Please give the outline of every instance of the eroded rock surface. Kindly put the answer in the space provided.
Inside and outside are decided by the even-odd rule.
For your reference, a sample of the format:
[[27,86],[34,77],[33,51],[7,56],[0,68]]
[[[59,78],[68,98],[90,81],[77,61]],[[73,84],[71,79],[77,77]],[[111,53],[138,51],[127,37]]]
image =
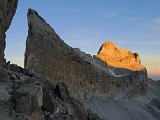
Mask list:
[[[70,96],[68,91],[67,88],[64,83],[57,83],[56,88],[51,85],[44,79],[36,76],[30,72],[16,65],[12,64],[10,65],[6,65],[0,66],[0,119],[3,120],[102,120],[96,114],[92,113],[92,111],[84,107],[83,103],[81,103]],[[19,79],[24,76],[29,79],[25,80]]]
[[125,49],[119,47],[110,41],[108,41],[104,43],[100,48],[96,56],[98,58],[107,63],[107,65],[111,68],[113,68],[113,71],[118,74],[126,74],[132,71],[134,72],[135,71],[145,71],[145,67],[142,65],[141,64],[140,58],[138,53],[134,53]]
[[[146,72],[140,73],[142,72],[135,72],[129,75],[125,76],[118,77],[113,75],[113,71],[109,70],[105,64],[102,65],[103,61],[91,58],[93,57],[82,52],[78,49],[74,49],[69,46],[59,37],[51,26],[47,24],[43,18],[39,16],[37,12],[29,8],[28,15],[28,25],[29,27],[25,55],[25,68],[29,69],[35,73],[43,76],[47,78],[52,85],[56,85],[57,82],[64,82],[68,88],[70,95],[79,99],[87,99],[92,97],[96,97],[101,98],[105,100],[110,96],[122,89],[126,88],[133,92],[133,96],[136,95],[141,94],[145,92],[147,88],[147,74]],[[136,92],[135,90],[136,87]]]
[[5,40],[6,36],[5,33],[9,27],[13,18],[14,14],[15,14],[18,2],[18,0],[0,0],[0,64],[4,64],[5,62],[4,54],[5,44],[6,43]]
[[128,99],[126,98],[127,94],[125,90],[117,92],[111,99],[106,102],[103,102],[99,100],[95,99],[90,100],[86,101],[86,104],[95,112],[105,120],[115,120],[119,119],[128,120],[159,120],[160,118],[160,86],[159,81],[155,81],[150,79],[148,80],[149,82],[148,89],[145,95],[138,96],[131,99]]

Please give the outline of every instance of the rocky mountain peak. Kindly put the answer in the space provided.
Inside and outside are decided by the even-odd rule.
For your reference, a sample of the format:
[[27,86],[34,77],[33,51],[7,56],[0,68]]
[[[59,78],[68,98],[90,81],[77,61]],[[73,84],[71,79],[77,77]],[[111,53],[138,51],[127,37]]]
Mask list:
[[107,41],[105,42],[104,42],[102,46],[117,46],[111,41]]
[[[102,120],[115,120],[119,119],[128,120],[160,120],[160,84],[147,78],[147,74],[145,69],[137,71],[132,71],[132,74],[128,74],[128,72],[124,71],[125,74],[121,75],[115,75],[116,70],[122,73],[123,69],[111,67],[102,60],[103,57],[109,58],[116,63],[122,62],[124,68],[128,59],[128,63],[135,63],[132,65],[140,65],[139,55],[137,53],[133,53],[117,46],[113,43],[109,41],[103,44],[100,49],[97,56],[101,54],[100,58],[94,57],[81,51],[80,49],[71,47],[64,42],[56,33],[52,27],[33,9],[28,9],[28,25],[29,27],[27,41],[25,55],[25,69],[9,62],[5,64],[0,65],[0,120]],[[0,63],[5,63],[4,59],[5,37],[5,32],[8,28],[16,8],[18,0],[0,0]],[[117,62],[121,57],[122,61]]]
[[34,9],[30,8],[28,10],[28,14],[34,14],[38,15],[38,14]]
[[143,65],[141,65],[140,58],[138,53],[134,53],[123,48],[121,48],[116,45],[110,41],[105,42],[100,48],[99,51],[96,56],[97,57],[104,61],[110,66],[117,68],[127,69],[133,71],[141,71],[145,69]]
[[98,52],[98,54],[101,53],[104,48],[112,48],[113,49],[117,46],[115,44],[110,41],[107,41],[103,43]]
[[[104,100],[112,94],[116,92],[118,89],[122,89],[128,86],[126,81],[135,81],[131,84],[134,86],[134,84],[141,83],[140,86],[146,84],[146,73],[138,73],[122,77],[115,76],[115,74],[105,65],[100,65],[101,62],[99,60],[95,59],[90,55],[88,55],[78,49],[75,49],[66,44],[58,35],[50,25],[40,16],[39,16],[37,12],[29,8],[28,15],[28,25],[29,27],[26,47],[25,56],[25,68],[31,70],[33,73],[38,74],[48,79],[51,84],[55,86],[57,82],[64,82],[66,85],[72,97],[77,98],[80,100],[90,99],[92,97],[97,97]],[[144,89],[140,90],[140,94],[147,90],[143,87]],[[120,84],[121,88],[117,87],[117,84]],[[113,81],[118,81],[117,83],[113,84]],[[114,43],[108,42],[106,45]],[[104,48],[102,46],[102,51]]]

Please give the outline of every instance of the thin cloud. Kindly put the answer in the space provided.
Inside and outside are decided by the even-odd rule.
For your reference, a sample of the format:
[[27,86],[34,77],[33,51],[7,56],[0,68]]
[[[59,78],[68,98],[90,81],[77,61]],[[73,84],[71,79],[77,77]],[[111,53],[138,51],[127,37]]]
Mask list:
[[22,43],[18,43],[17,46],[23,48],[25,48],[25,42],[20,42]]
[[95,29],[91,29],[83,27],[83,28],[80,29],[80,32],[90,35],[95,37],[99,37],[103,36],[101,32],[100,31]]
[[156,30],[160,30],[160,17],[159,17],[155,19],[150,22],[149,25],[150,27]]
[[111,12],[105,14],[104,17],[107,18],[111,18],[119,16],[119,13],[115,11],[111,11]]
[[47,9],[57,11],[62,12],[66,12],[73,13],[77,13],[79,12],[72,9],[66,8],[49,8]]
[[138,17],[124,17],[125,20],[129,23],[131,23],[142,19],[144,18]]
[[136,45],[160,45],[160,41],[156,41],[148,42],[142,41],[144,42],[136,42],[138,41],[135,42],[129,41],[115,40],[113,41],[117,41],[115,42],[123,44]]
[[104,40],[105,37],[104,37],[103,33],[96,29],[94,29],[83,27],[84,28],[80,28],[75,30],[68,31],[68,34],[67,32],[65,37],[64,35],[65,40],[69,45],[73,47],[80,48],[81,50],[86,52],[90,54],[97,53],[98,50],[102,43],[101,39],[102,40]]
[[134,17],[129,17],[128,20],[130,21],[134,21],[138,18]]
[[70,13],[79,14],[86,15],[97,16],[105,18],[111,18],[119,16],[119,13],[116,11],[101,11],[93,12],[87,11],[83,12],[75,10],[76,9],[62,8],[45,8],[47,9],[60,12]]

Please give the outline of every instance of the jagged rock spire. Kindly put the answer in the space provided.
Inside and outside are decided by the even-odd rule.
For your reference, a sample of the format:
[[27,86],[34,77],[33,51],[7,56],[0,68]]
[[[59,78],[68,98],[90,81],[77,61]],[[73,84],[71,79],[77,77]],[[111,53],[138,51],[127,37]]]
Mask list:
[[[74,49],[68,45],[61,39],[50,25],[41,17],[38,14],[35,10],[29,9],[28,12],[28,25],[29,27],[25,55],[25,68],[29,69],[35,73],[47,78],[51,84],[56,85],[56,83],[60,81],[65,83],[72,97],[78,98],[79,100],[88,99],[92,97],[97,97],[106,100],[113,90],[115,93],[119,89],[116,83],[112,85],[113,81],[126,82],[130,80],[134,81],[136,76],[136,81],[132,85],[142,82],[145,85],[146,73],[140,72],[131,76],[125,76],[125,81],[124,78],[115,76],[112,71],[107,68],[107,65],[100,65],[101,62],[97,62],[96,59],[92,58],[91,56],[86,54],[78,49]],[[120,85],[122,89],[129,86],[126,83]]]

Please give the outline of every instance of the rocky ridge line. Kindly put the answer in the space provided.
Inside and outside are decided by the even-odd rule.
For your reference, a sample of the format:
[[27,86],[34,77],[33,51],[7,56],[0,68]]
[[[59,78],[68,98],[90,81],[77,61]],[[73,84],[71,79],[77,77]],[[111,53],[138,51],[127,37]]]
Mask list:
[[47,78],[52,85],[56,85],[57,82],[64,82],[68,89],[70,94],[74,97],[82,100],[87,99],[94,97],[102,98],[103,100],[107,100],[107,98],[115,93],[120,90],[127,89],[131,89],[127,91],[133,91],[135,90],[139,92],[133,93],[136,95],[140,94],[144,94],[147,89],[147,75],[146,71],[138,71],[128,75],[119,77],[113,75],[111,70],[103,65],[98,63],[103,63],[101,60],[94,59],[89,55],[87,55],[79,50],[78,49],[74,49],[66,44],[56,33],[52,27],[41,17],[38,14],[35,10],[29,8],[28,15],[28,25],[29,27],[25,55],[25,68],[29,69],[36,74],[42,75],[43,77]]

